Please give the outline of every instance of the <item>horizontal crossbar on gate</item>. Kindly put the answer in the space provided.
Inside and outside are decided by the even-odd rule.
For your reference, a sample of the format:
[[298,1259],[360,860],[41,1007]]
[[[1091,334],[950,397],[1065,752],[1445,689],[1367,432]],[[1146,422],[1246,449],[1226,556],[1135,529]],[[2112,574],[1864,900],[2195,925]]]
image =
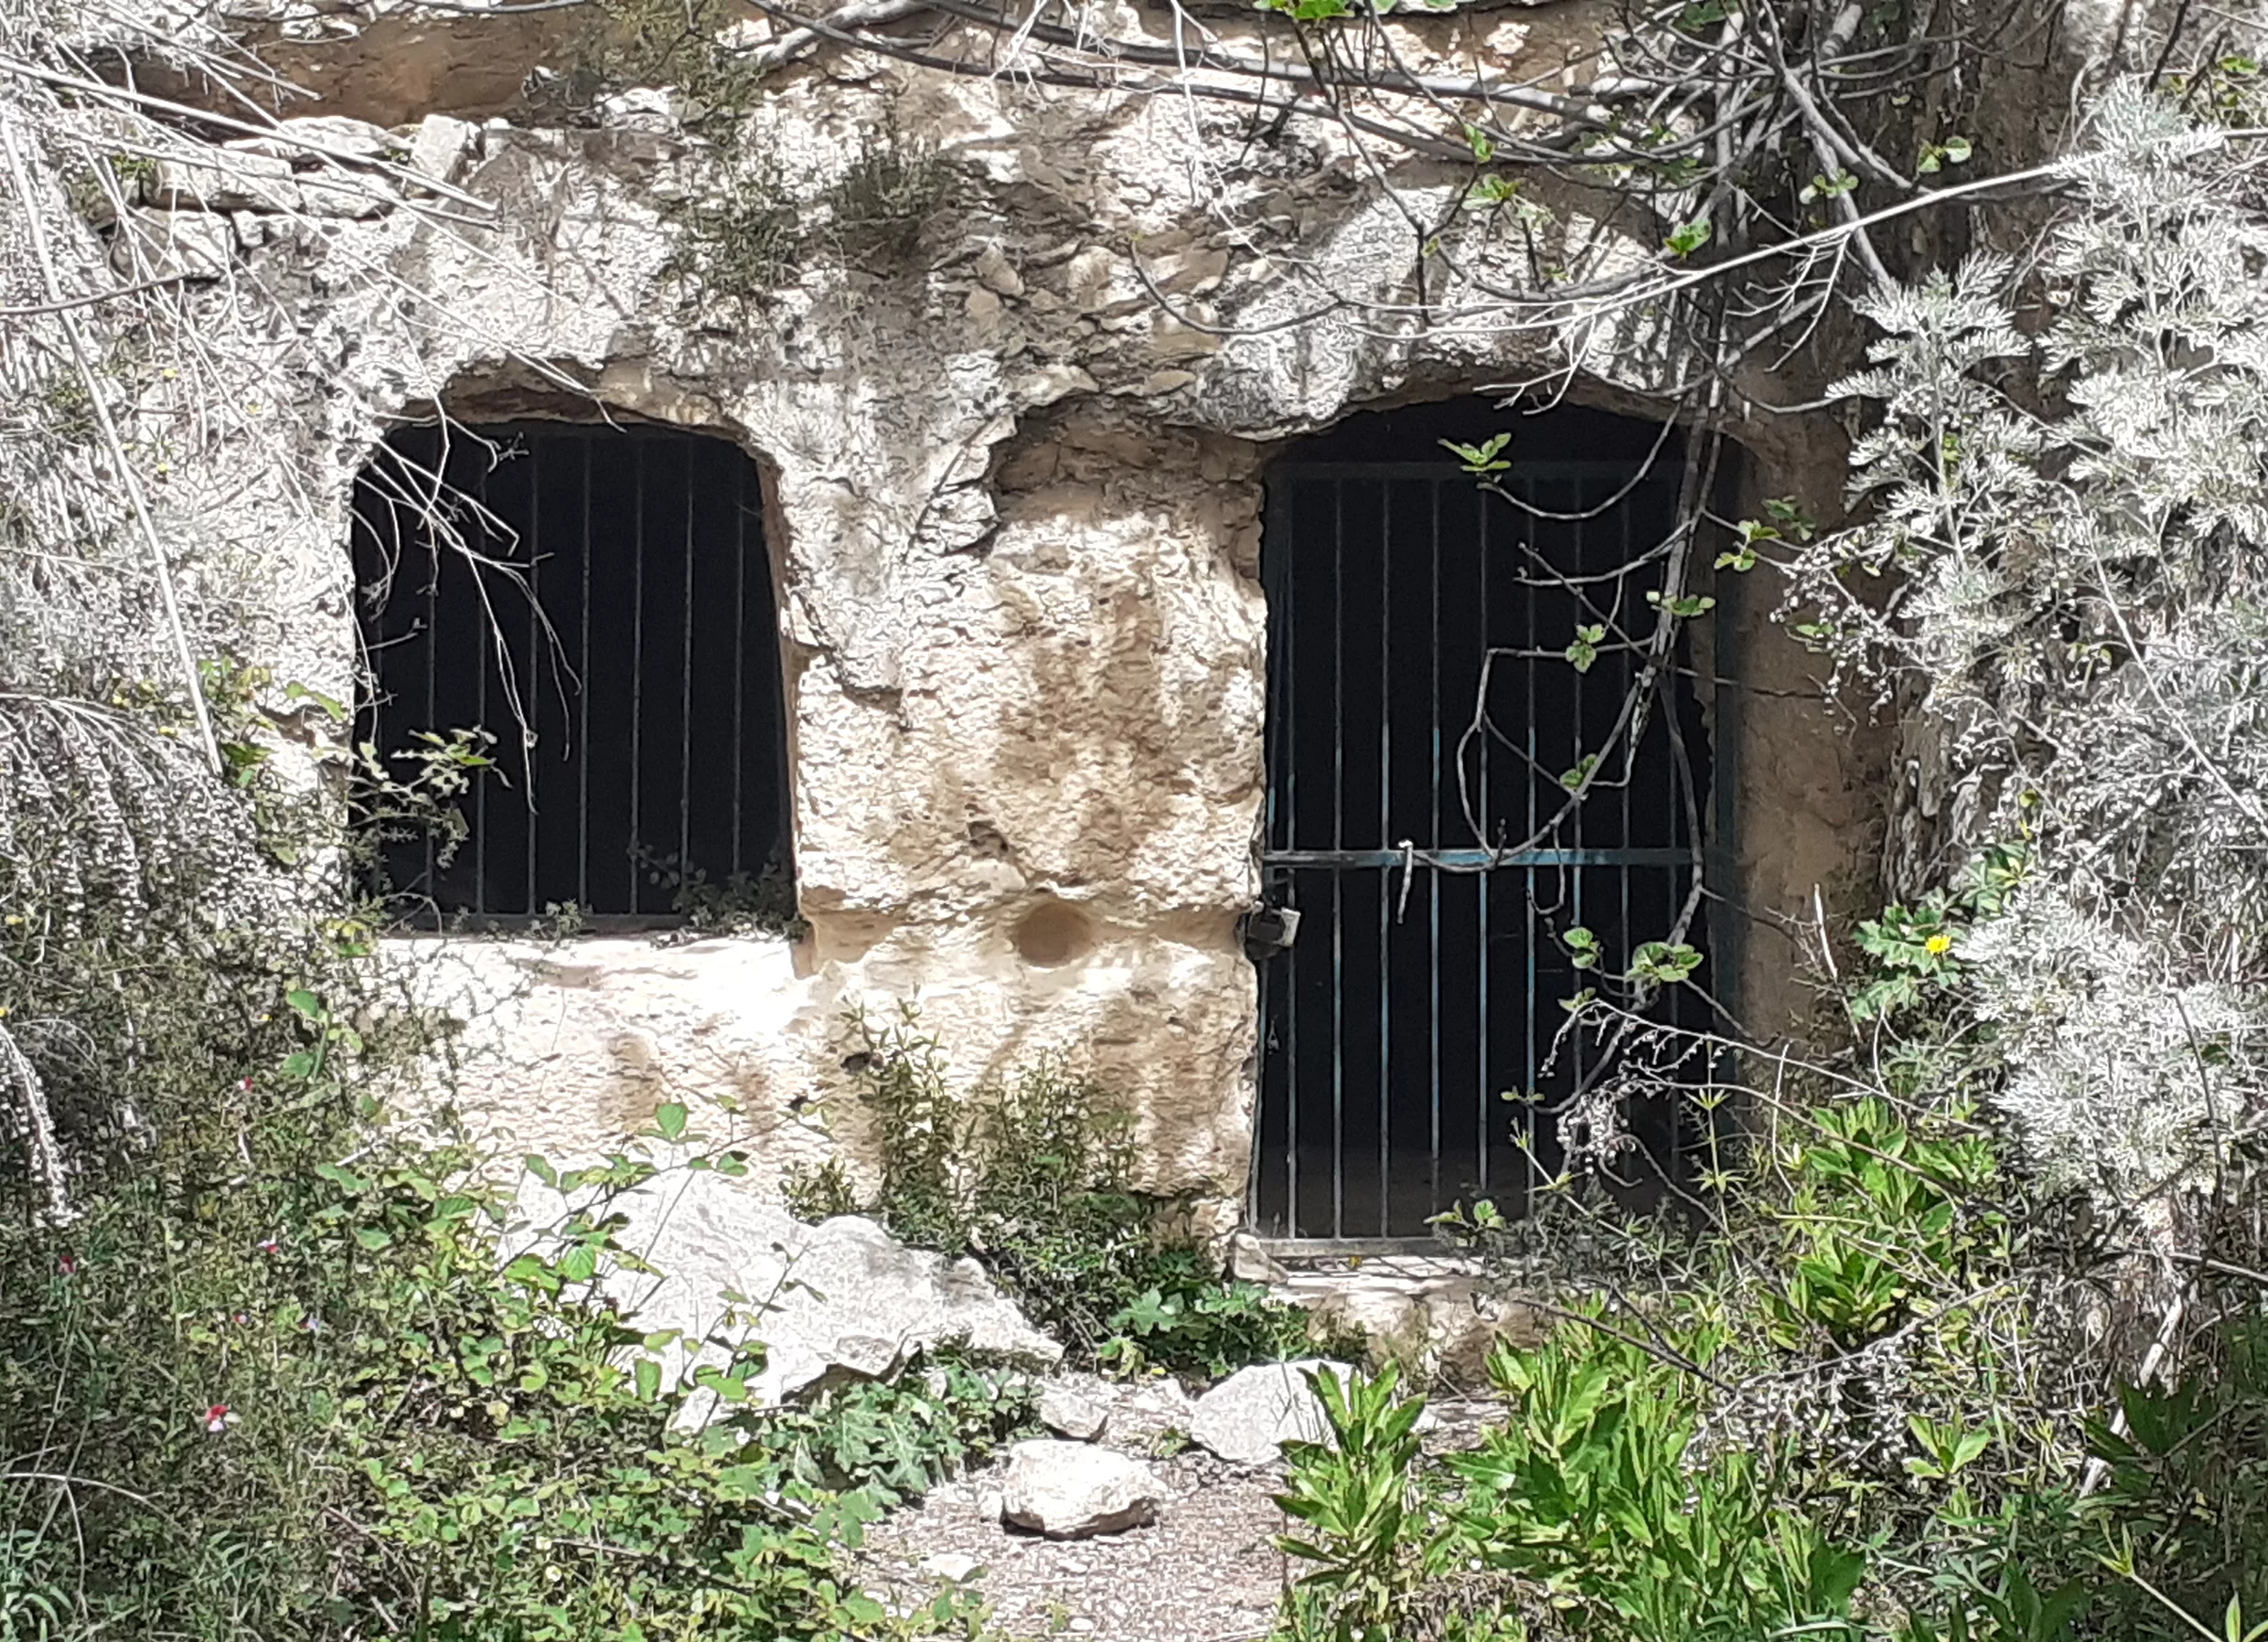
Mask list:
[[1299,867],[1395,868],[1408,864],[1458,871],[1482,871],[1584,867],[1693,865],[1694,851],[1682,848],[1563,848],[1498,852],[1477,848],[1426,849],[1414,848],[1410,849],[1333,850],[1272,850],[1262,853],[1262,866]]

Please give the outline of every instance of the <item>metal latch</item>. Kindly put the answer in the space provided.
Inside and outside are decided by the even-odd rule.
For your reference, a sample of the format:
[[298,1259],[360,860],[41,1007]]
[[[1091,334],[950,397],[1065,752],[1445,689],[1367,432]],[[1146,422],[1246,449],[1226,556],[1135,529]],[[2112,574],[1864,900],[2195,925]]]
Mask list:
[[1243,938],[1247,954],[1257,961],[1289,948],[1294,944],[1301,918],[1300,911],[1293,907],[1264,905],[1248,912],[1243,919]]

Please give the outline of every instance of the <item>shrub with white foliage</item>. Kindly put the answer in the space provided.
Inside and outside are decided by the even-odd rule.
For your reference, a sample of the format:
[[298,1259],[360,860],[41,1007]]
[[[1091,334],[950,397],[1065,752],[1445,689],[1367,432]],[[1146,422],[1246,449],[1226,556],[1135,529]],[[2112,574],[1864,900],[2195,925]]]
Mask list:
[[2228,1146],[2268,1109],[2268,149],[2130,84],[2102,97],[2081,148],[2060,168],[2071,201],[2027,257],[1976,256],[1953,274],[1878,293],[1862,308],[1882,331],[1867,369],[1841,385],[1873,413],[1854,452],[1855,522],[1811,547],[1795,563],[1797,598],[1827,617],[1808,629],[1843,667],[1911,702],[1937,743],[1944,826],[1917,876],[1943,875],[1984,842],[2022,842],[2030,861],[2024,888],[1965,944],[1982,1015],[1997,1028],[2007,1071],[1998,1099],[2044,1176],[2125,1204],[2221,1165]]

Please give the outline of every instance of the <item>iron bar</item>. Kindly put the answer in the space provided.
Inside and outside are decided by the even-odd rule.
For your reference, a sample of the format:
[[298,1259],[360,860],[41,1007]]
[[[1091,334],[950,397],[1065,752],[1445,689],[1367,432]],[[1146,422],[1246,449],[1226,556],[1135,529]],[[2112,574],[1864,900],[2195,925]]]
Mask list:
[[[1440,707],[1440,589],[1441,481],[1436,478],[1428,486],[1430,531],[1428,567],[1429,609],[1429,822],[1430,837],[1439,839],[1443,732]],[[1428,1043],[1429,1049],[1428,1201],[1438,1206],[1441,1199],[1441,1151],[1442,1140],[1440,1003],[1441,944],[1440,932],[1441,874],[1428,872]]]
[[[1344,1058],[1343,1000],[1344,997],[1343,893],[1341,882],[1334,878],[1332,892],[1332,1235],[1343,1233]],[[1344,709],[1343,481],[1333,481],[1333,783],[1332,838],[1334,850],[1343,847],[1344,794]]]
[[[1387,1235],[1392,1185],[1389,1120],[1393,1082],[1390,1053],[1393,966],[1390,954],[1394,883],[1391,872],[1380,875],[1378,919],[1378,1082],[1375,1092],[1377,1111],[1378,1235]],[[1379,491],[1379,749],[1378,777],[1379,840],[1382,846],[1393,843],[1392,698],[1391,635],[1392,626],[1393,494],[1389,481]],[[1413,869],[1405,860],[1404,874]]]

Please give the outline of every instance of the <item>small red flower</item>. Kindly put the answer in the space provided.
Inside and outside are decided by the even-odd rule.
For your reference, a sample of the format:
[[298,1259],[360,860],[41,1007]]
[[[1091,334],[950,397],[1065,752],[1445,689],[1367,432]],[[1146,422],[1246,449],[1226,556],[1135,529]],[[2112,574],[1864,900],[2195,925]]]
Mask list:
[[238,1090],[241,1093],[251,1093],[253,1088],[253,1079],[248,1075],[240,1079],[237,1085]]
[[204,1429],[210,1434],[222,1434],[232,1425],[237,1423],[238,1414],[226,1403],[216,1403],[209,1407],[204,1417]]
[[78,1268],[78,1263],[75,1256],[66,1253],[59,1257],[56,1263],[56,1270],[59,1276],[68,1278],[76,1274]]
[[266,1255],[273,1255],[280,1252],[280,1241],[273,1237],[262,1239],[256,1245],[257,1252]]
[[237,1311],[231,1315],[230,1320],[235,1327],[241,1327],[249,1326],[251,1320],[248,1313],[241,1311]]

